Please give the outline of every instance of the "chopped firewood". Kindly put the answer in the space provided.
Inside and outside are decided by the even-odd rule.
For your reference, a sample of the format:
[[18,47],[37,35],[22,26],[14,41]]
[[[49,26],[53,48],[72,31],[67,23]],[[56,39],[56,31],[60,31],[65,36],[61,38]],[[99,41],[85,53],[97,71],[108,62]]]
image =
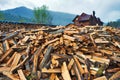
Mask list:
[[116,80],[120,78],[120,71],[117,72],[110,77],[109,80]]
[[42,60],[39,67],[40,67],[41,70],[43,68],[45,64],[48,60],[50,57],[50,53],[52,49],[51,45],[50,47],[49,45],[43,59]]
[[80,63],[76,57],[74,55],[74,59],[77,65],[81,75],[84,74],[84,71]]
[[105,41],[101,39],[95,39],[95,43],[105,43],[103,44],[108,43],[109,43],[109,41]]
[[9,50],[10,46],[9,45],[8,40],[5,40],[6,48],[6,50]]
[[28,55],[25,59],[16,66],[12,67],[10,71],[12,72],[13,71],[21,66],[25,63],[28,58]]
[[7,62],[6,65],[8,66],[12,66],[9,64],[12,64],[12,62],[14,59],[16,55],[16,51],[12,56]]
[[8,50],[7,50],[5,54],[1,57],[0,62],[1,62],[9,55],[13,52],[13,49],[11,48]]
[[20,80],[27,80],[25,77],[25,76],[22,70],[20,69],[21,70],[17,70],[18,74],[20,78]]
[[120,61],[120,49],[119,51],[120,45],[120,33],[119,29],[109,27],[99,26],[98,25],[94,26],[86,26],[82,27],[72,24],[65,26],[57,26],[52,27],[44,25],[39,24],[29,25],[20,24],[14,25],[15,24],[8,25],[9,23],[5,26],[6,25],[0,23],[1,26],[0,29],[2,32],[0,36],[0,71],[1,75],[5,75],[10,78],[14,80],[27,80],[25,79],[34,80],[44,80],[48,79],[53,80],[100,80],[107,80],[106,77],[111,79],[109,80],[119,79]]
[[71,41],[75,41],[75,38],[67,35],[63,35],[63,38],[66,39],[70,40]]
[[42,73],[61,73],[61,69],[57,68],[59,69],[49,69],[43,68],[42,71]]
[[65,62],[63,62],[63,65],[61,69],[62,73],[62,76],[64,80],[71,80],[71,79],[67,66]]
[[4,72],[2,73],[11,79],[14,80],[20,80],[18,76],[14,76],[16,75],[9,73],[11,72]]
[[74,65],[73,65],[75,73],[78,79],[78,80],[82,80],[82,76],[80,74],[76,64],[74,62]]
[[22,39],[22,42],[25,43],[28,41],[29,37],[30,36],[24,36],[26,37]]
[[19,33],[19,31],[15,31],[17,32],[12,33],[8,36],[2,39],[2,41],[4,41],[13,37],[18,35]]
[[93,80],[106,80],[108,79],[104,76],[100,77],[99,77]]
[[11,67],[17,66],[18,63],[21,57],[21,54],[20,53],[16,53],[16,54],[13,61],[11,65]]
[[56,76],[55,74],[51,74],[50,79],[51,80],[55,80]]
[[9,71],[10,71],[10,67],[0,67],[0,72]]
[[33,66],[33,70],[32,71],[34,74],[37,73],[38,61],[38,55],[36,54],[34,55]]
[[68,69],[69,71],[72,67],[74,63],[74,59],[71,59],[68,65]]

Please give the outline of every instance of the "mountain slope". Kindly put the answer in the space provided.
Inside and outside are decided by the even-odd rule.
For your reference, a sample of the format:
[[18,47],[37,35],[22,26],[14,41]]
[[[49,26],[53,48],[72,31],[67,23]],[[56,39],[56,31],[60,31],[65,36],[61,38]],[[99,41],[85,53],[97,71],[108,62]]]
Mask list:
[[[19,21],[24,20],[24,22],[32,22],[32,21],[34,17],[33,10],[30,9],[25,7],[17,7],[17,8],[5,10],[3,11],[5,15],[6,20],[13,21]],[[61,12],[49,11],[51,16],[53,17],[52,24],[55,25],[66,25],[70,23],[72,23],[72,21],[76,15],[72,14],[66,13]]]

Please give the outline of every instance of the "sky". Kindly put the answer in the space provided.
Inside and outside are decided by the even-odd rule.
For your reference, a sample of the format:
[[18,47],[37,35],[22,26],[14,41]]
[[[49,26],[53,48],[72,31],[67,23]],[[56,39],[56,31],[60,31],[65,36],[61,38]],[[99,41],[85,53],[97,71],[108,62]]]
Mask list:
[[92,11],[95,11],[96,12],[96,16],[101,18],[101,20],[105,22],[114,21],[118,19],[120,19],[120,0],[0,0],[0,9],[3,10],[9,9],[17,7],[24,6],[28,8],[33,9],[35,7],[42,7],[40,6],[45,5],[49,7],[49,10],[63,12],[69,13],[76,14],[80,15],[83,11],[84,12],[88,14],[92,14]]

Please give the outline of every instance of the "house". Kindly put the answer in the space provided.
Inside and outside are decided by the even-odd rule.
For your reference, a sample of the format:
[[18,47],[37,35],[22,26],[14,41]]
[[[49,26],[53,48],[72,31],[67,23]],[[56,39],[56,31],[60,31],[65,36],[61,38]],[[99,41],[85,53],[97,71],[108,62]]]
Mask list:
[[73,20],[74,24],[78,26],[82,26],[91,25],[91,26],[96,25],[103,25],[103,22],[99,19],[101,18],[97,18],[95,15],[95,11],[94,10],[92,15],[91,15],[84,13],[80,14],[82,15],[77,15]]

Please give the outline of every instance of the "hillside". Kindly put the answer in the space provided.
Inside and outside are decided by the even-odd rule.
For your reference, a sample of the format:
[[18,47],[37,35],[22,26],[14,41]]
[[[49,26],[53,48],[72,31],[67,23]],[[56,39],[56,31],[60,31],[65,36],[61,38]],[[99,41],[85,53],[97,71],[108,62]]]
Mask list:
[[[5,10],[3,12],[5,15],[5,20],[11,21],[26,22],[32,22],[33,18],[34,20],[33,10],[25,7],[17,7],[17,8]],[[53,11],[49,11],[51,15],[53,18],[52,24],[55,25],[66,25],[70,23],[72,23],[72,21],[76,15],[67,13]]]

